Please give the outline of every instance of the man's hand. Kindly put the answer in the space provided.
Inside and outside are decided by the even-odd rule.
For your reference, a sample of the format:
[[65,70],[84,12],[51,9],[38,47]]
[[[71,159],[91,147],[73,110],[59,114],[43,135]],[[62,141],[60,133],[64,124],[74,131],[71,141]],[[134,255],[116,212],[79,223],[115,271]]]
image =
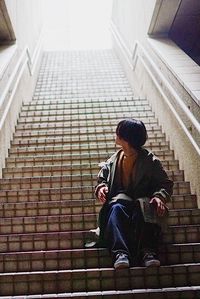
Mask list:
[[155,205],[158,216],[164,216],[165,213],[167,208],[166,207],[165,205],[160,198],[156,197],[154,197],[150,200],[150,204],[154,204]]
[[98,194],[98,199],[103,203],[105,203],[106,199],[106,196],[108,192],[108,187],[104,186],[103,186],[99,189]]

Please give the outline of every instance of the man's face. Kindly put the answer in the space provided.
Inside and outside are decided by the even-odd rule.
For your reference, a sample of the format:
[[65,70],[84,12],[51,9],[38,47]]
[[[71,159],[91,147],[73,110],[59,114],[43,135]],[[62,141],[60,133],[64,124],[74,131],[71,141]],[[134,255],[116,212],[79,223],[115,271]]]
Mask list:
[[127,143],[124,139],[120,138],[116,133],[115,141],[116,145],[123,146],[125,142],[126,143]]

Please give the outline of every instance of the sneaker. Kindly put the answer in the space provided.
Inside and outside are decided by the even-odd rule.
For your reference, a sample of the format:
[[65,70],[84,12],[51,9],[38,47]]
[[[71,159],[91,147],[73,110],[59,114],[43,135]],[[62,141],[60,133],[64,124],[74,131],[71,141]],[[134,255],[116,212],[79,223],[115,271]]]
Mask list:
[[119,253],[116,255],[116,259],[114,264],[114,268],[116,269],[129,268],[129,260],[127,255],[123,253]]
[[160,266],[160,262],[155,253],[146,253],[143,258],[143,265],[146,267],[158,267]]

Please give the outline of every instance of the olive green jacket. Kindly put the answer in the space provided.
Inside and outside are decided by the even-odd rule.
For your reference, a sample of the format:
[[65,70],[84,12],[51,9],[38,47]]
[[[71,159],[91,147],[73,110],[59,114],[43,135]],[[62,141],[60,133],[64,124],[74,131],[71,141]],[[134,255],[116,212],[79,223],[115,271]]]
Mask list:
[[[140,198],[151,198],[155,196],[158,197],[165,203],[169,201],[172,194],[173,187],[173,183],[168,177],[162,166],[162,165],[158,158],[152,153],[146,149],[143,148],[139,151],[137,160],[135,166],[136,167],[133,182],[128,189],[126,195],[134,201]],[[119,150],[106,161],[102,167],[98,175],[97,184],[95,192],[96,197],[99,190],[102,186],[107,186],[108,190],[107,199],[102,208],[99,215],[99,221],[100,233],[102,236],[104,228],[106,219],[106,215],[108,210],[109,204],[113,199],[119,192],[119,189],[116,183],[116,168],[119,157],[122,150]],[[146,215],[149,220],[151,217],[151,213],[150,215]]]

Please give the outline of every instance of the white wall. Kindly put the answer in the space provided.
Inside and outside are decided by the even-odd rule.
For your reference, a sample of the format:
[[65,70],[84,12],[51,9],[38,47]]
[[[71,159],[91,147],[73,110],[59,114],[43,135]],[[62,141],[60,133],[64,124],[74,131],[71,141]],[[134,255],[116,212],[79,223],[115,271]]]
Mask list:
[[33,52],[38,38],[40,34],[43,23],[43,0],[5,0],[6,5],[12,22],[18,45],[19,49],[23,49],[26,44],[30,49],[31,53]]
[[[41,35],[43,24],[43,0],[5,0],[7,8],[16,37],[16,51],[9,61],[8,51],[7,54],[5,50],[0,51],[0,61],[6,61],[5,66],[0,75],[0,113],[1,118],[0,121],[0,178],[2,169],[5,165],[5,159],[8,155],[8,152],[19,114],[23,102],[27,102],[31,100],[35,85],[41,56],[41,48],[37,46]],[[17,74],[11,84],[8,92],[5,98],[1,98],[3,94],[21,55],[26,46],[29,48],[30,57],[33,58],[33,54],[36,53],[34,49],[39,49],[36,56],[38,59],[33,60],[32,71],[34,68],[34,72],[30,74],[27,63],[26,64],[19,82],[15,91],[15,82],[17,82]],[[17,73],[19,74],[21,65],[26,61],[27,55],[25,55]],[[14,90],[13,97],[11,95]]]
[[124,38],[129,49],[132,50],[133,46],[135,40],[138,40],[142,42],[145,42],[147,35],[156,1],[157,0],[113,0],[113,6],[112,19],[115,24]]

